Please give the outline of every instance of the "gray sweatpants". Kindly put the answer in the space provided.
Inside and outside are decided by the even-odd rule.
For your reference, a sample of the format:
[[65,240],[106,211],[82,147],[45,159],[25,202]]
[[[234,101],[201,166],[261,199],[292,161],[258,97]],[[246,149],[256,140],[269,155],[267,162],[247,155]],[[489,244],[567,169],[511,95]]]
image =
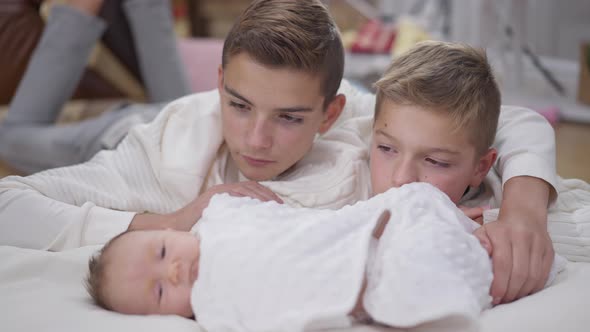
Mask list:
[[190,87],[184,73],[176,45],[171,14],[168,2],[159,0],[126,0],[123,5],[132,30],[141,72],[151,104],[126,104],[95,118],[73,124],[55,125],[56,120],[64,105],[71,97],[83,73],[89,56],[95,43],[105,29],[105,23],[99,18],[86,15],[68,6],[58,5],[53,8],[42,37],[34,52],[24,76],[11,103],[9,111],[0,126],[0,158],[21,171],[31,173],[46,169],[79,163],[89,160],[95,153],[104,148],[113,148],[126,134],[132,125],[151,121],[166,102],[190,93]]

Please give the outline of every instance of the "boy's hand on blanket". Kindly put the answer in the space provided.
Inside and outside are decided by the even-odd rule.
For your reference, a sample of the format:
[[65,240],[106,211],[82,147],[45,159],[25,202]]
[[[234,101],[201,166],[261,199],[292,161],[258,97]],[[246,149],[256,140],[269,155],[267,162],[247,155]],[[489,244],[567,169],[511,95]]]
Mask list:
[[209,201],[214,194],[227,193],[232,196],[239,197],[250,197],[264,202],[269,201],[275,201],[282,204],[283,202],[281,198],[271,190],[263,185],[255,181],[246,181],[242,182],[227,184],[222,184],[214,186],[208,189],[196,199],[201,199],[205,204],[205,208],[209,203]]
[[237,183],[216,185],[208,189],[187,205],[181,209],[173,213],[165,215],[160,215],[148,213],[144,214],[139,214],[134,217],[129,227],[129,230],[149,229],[172,229],[182,231],[190,231],[192,228],[201,217],[204,210],[208,205],[211,198],[216,194],[227,193],[232,196],[243,197],[249,197],[265,201],[275,201],[282,204],[282,199],[268,188],[254,181],[247,181]]
[[483,213],[486,209],[483,207],[474,207],[458,206],[459,209],[469,218],[481,225],[483,224]]
[[494,279],[490,291],[494,304],[507,303],[536,292],[543,288],[547,280],[554,257],[554,252],[551,240],[547,231],[547,209],[549,198],[549,186],[542,180],[530,177],[515,177],[506,182],[504,189],[504,196],[498,220],[490,222],[473,232],[484,246],[486,242],[489,246],[493,264]]
[[189,230],[201,217],[204,210],[209,204],[210,200],[214,195],[222,193],[227,193],[232,196],[239,197],[250,197],[264,202],[269,201],[275,201],[282,204],[283,203],[282,199],[271,190],[255,181],[246,181],[242,182],[216,185],[209,188],[195,199],[187,208],[190,214],[190,220],[194,220],[190,225]]

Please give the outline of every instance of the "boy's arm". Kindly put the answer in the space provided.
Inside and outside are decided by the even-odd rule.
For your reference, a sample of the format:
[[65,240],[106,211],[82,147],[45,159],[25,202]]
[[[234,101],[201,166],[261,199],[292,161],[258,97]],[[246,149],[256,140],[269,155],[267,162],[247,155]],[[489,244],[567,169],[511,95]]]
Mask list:
[[557,196],[556,185],[557,179],[556,166],[555,137],[554,130],[544,117],[536,112],[526,108],[511,106],[503,106],[500,115],[497,132],[493,146],[498,150],[498,157],[493,167],[501,175],[503,187],[512,178],[521,176],[537,178],[544,181],[550,190],[549,202],[554,202]]
[[498,151],[498,160],[495,166],[497,172],[502,176],[503,196],[498,220],[487,224],[475,233],[480,238],[485,233],[492,245],[492,256],[494,271],[494,280],[490,291],[495,304],[512,301],[542,289],[546,281],[553,259],[553,247],[547,231],[547,210],[549,203],[555,200],[557,193],[555,189],[556,178],[555,165],[555,145],[553,129],[544,118],[535,112],[524,108],[503,107],[500,118],[495,144]]
[[[111,237],[125,230],[135,213],[118,211],[116,209],[134,211],[123,208],[127,203],[122,195],[129,191],[120,175],[108,170],[109,166],[104,164],[104,157],[100,155],[88,163],[45,171],[28,177],[9,177],[0,181],[0,245],[7,245],[56,251],[79,246],[104,243]],[[104,185],[109,186],[112,191],[108,191]],[[120,203],[113,204],[118,198]]]
[[[169,119],[167,112],[163,110],[153,123],[134,127],[129,134],[114,151],[101,151],[91,161],[77,165],[49,170],[26,177],[9,177],[0,181],[0,245],[9,245],[41,249],[58,250],[92,244],[100,244],[127,229],[136,212],[151,211],[160,212],[173,211],[182,207],[177,196],[162,186],[159,177],[161,158],[161,138],[163,130]],[[172,103],[168,108],[175,107]],[[183,106],[181,101],[179,107]]]

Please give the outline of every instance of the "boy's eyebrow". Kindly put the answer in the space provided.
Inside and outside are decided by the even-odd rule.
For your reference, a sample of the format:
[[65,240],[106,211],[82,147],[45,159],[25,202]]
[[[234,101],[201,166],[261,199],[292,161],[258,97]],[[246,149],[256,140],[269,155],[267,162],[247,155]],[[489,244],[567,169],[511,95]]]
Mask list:
[[238,92],[224,84],[224,90],[233,96],[247,103],[252,106],[254,106],[255,105],[246,98],[239,94]]
[[443,153],[457,155],[461,153],[458,151],[442,148],[433,148],[435,149],[431,149],[430,152],[438,152]]
[[[297,106],[293,107],[288,107],[274,109],[276,110],[274,111],[283,112],[295,113],[300,112],[312,112],[313,108],[312,107],[304,106]],[[224,90],[228,93],[237,98],[240,99],[245,102],[252,106],[254,106],[255,105],[246,98],[239,94],[238,92],[224,84]]]
[[387,133],[381,129],[378,129],[376,132],[376,133],[384,136],[390,139],[391,140],[396,141],[398,140],[391,135]]
[[291,107],[281,108],[277,108],[276,111],[281,112],[288,112],[292,113],[303,112],[312,112],[313,110],[314,109],[310,107],[306,107],[302,106],[303,107]]
[[[431,153],[443,153],[455,155],[459,155],[460,151],[444,148],[433,148],[428,150]],[[382,135],[395,142],[397,142],[397,139],[391,135],[380,129],[379,128],[376,132],[376,133]]]

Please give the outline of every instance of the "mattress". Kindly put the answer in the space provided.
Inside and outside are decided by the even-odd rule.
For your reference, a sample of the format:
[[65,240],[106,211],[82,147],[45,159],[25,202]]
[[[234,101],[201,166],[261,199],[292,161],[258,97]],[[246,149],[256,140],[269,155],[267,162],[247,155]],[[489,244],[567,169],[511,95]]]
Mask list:
[[[195,321],[174,316],[132,316],[109,312],[94,305],[84,289],[83,281],[87,268],[88,258],[100,247],[90,246],[59,252],[48,252],[5,246],[0,246],[0,330],[13,332],[20,331],[33,331],[37,332],[54,331],[172,331],[176,332],[191,331],[203,331]],[[590,306],[590,263],[576,262],[568,262],[566,270],[559,274],[554,284],[541,292],[512,303],[499,306],[481,313],[479,331],[523,332],[528,331],[542,332],[547,331],[590,331],[590,316],[587,311]],[[455,331],[452,321],[433,323],[415,328],[409,331],[446,330]],[[341,331],[373,332],[378,331],[408,331],[384,327],[358,325]]]

